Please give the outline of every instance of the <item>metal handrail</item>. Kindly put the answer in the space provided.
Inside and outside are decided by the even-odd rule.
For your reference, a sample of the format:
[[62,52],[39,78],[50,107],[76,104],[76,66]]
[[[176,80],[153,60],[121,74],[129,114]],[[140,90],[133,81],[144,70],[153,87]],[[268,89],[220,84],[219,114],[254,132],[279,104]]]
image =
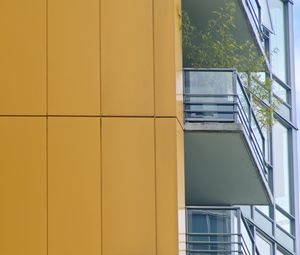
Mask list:
[[237,75],[237,79],[240,87],[250,107],[251,113],[253,116],[256,124],[260,133],[260,136],[261,134],[263,140],[265,139],[258,122],[257,118],[255,117],[255,113],[252,107],[251,108],[251,103],[249,98],[243,85],[242,86],[242,82],[239,76],[240,75],[235,74]]

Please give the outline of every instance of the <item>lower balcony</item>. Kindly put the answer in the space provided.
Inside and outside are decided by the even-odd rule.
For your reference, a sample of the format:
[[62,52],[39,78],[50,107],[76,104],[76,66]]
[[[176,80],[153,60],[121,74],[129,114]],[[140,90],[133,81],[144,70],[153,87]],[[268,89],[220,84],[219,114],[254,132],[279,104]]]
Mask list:
[[185,89],[184,93],[185,115],[185,152],[186,204],[190,206],[207,205],[266,205],[271,203],[273,198],[268,185],[268,170],[265,163],[265,140],[247,95],[236,71],[231,69],[185,69]]
[[226,208],[218,207],[220,208],[212,207],[191,207],[187,209],[187,222],[186,247],[187,255],[244,255],[259,255],[259,252],[255,245],[252,235],[244,218],[243,217],[239,208]]

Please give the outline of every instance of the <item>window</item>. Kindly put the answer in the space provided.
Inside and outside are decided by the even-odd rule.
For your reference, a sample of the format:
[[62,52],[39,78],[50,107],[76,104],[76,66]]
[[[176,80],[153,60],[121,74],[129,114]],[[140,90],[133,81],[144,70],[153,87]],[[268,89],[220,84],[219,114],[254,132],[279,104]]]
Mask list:
[[272,83],[273,88],[273,92],[275,95],[286,103],[288,103],[288,91],[279,83],[275,80],[273,80],[273,85]]
[[271,255],[272,249],[272,244],[266,240],[266,239],[261,236],[262,235],[257,234],[256,237],[256,245],[260,254],[267,255]]
[[266,29],[267,28],[269,31],[273,31],[272,21],[271,19],[269,7],[267,0],[264,0],[260,1],[262,13],[262,23]]
[[284,82],[287,83],[287,78],[286,65],[287,67],[286,55],[285,28],[284,3],[280,0],[270,0],[270,7],[272,18],[274,33],[270,35],[271,57],[272,72],[279,78]]
[[275,202],[282,208],[288,212],[290,212],[290,190],[289,155],[288,129],[277,121],[273,127],[273,167],[274,179],[275,189],[274,187]]
[[276,255],[285,255],[285,254],[278,250],[276,250]]
[[276,222],[278,225],[289,233],[291,232],[291,222],[289,218],[287,217],[277,209],[276,212],[275,219],[276,217]]

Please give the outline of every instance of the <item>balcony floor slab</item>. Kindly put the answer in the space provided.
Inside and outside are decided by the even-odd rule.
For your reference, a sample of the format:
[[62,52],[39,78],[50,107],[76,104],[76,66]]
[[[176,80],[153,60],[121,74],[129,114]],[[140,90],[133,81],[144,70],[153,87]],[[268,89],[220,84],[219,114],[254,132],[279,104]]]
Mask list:
[[185,150],[186,194],[186,204],[191,206],[196,205],[269,205],[272,201],[272,196],[267,183],[263,175],[256,162],[246,136],[241,125],[236,123],[185,123]]

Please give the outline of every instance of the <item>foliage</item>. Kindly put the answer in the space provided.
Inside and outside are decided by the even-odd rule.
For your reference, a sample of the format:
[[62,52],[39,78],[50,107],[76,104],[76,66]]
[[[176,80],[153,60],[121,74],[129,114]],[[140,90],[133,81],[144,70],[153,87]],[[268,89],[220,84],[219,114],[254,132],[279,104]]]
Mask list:
[[[235,39],[234,34],[236,30],[235,22],[236,6],[232,0],[226,3],[224,7],[220,7],[212,13],[214,18],[208,21],[207,28],[205,31],[199,31],[191,22],[190,18],[186,12],[182,13],[183,50],[183,60],[184,66],[198,68],[234,68],[238,70],[241,76],[244,86],[247,90],[261,126],[268,128],[273,124],[273,113],[278,107],[281,102],[276,100],[269,104],[272,85],[272,80],[265,75],[265,57],[257,55],[256,47],[253,42],[248,40],[239,42]],[[267,104],[262,103],[267,101]]]

